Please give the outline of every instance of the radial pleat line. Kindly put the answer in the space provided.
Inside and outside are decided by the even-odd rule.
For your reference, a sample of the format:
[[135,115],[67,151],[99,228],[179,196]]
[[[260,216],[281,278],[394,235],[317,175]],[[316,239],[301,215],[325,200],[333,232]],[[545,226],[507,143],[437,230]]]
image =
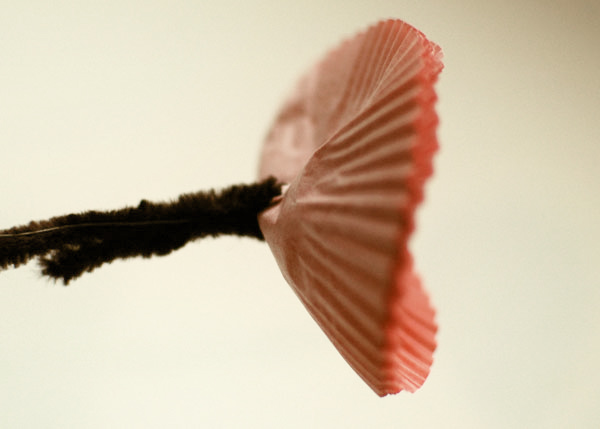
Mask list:
[[[347,177],[352,180],[355,175],[368,174],[375,169],[387,178],[393,177],[403,182],[411,175],[414,168],[412,149],[415,143],[415,136],[410,136],[404,139],[400,139],[394,144],[394,148],[390,149],[389,145],[377,144],[374,149],[369,150],[357,157],[349,157],[350,159],[344,163],[337,173],[341,177]],[[329,157],[324,160],[329,161]]]
[[[336,123],[343,123],[347,117],[352,116],[356,114],[355,108],[352,102],[354,95],[352,88],[355,86],[359,78],[356,73],[352,72],[343,82],[340,86],[336,88],[336,99],[330,107],[330,113],[328,127],[330,133],[335,127],[330,122],[332,117],[336,118]],[[343,49],[341,49],[331,54],[329,60],[321,65],[322,69],[337,69],[343,65],[339,65],[338,58]],[[354,49],[355,52],[346,56],[352,58],[344,62],[344,66],[352,70],[356,69],[356,65],[360,58],[360,47]]]
[[[433,321],[433,314],[427,297],[421,287],[419,279],[410,271],[407,276],[403,275],[396,275],[397,287],[403,290],[392,290],[396,298],[392,298],[390,312],[390,318],[386,330],[386,343],[385,350],[387,371],[391,379],[395,379],[408,390],[413,391],[420,387],[428,375],[432,361],[432,355],[435,348],[435,334],[437,327]],[[399,269],[412,270],[412,263],[403,258],[399,263],[404,265]],[[422,315],[423,311],[427,315]]]
[[[361,245],[363,251],[388,252],[395,252],[398,245],[394,238],[400,230],[406,229],[408,220],[404,213],[395,213],[393,219],[384,213],[378,214],[372,214],[374,210],[367,207],[359,207],[355,209],[332,213],[322,208],[312,208],[304,217],[316,234],[325,234],[333,239],[350,238]],[[346,226],[340,227],[341,222],[346,222]],[[363,217],[355,222],[356,217]]]
[[391,264],[384,262],[387,258],[385,253],[376,254],[371,256],[379,259],[377,263],[366,264],[362,261],[357,261],[348,255],[349,251],[332,246],[326,248],[317,238],[313,238],[314,232],[307,232],[307,241],[322,257],[328,257],[333,269],[337,269],[340,282],[332,286],[337,292],[346,293],[355,301],[358,307],[364,306],[366,314],[375,314],[384,302],[385,291],[386,287],[385,283],[388,279],[391,268]]
[[407,350],[402,349],[399,354],[401,362],[403,367],[403,371],[406,375],[407,370],[415,376],[412,380],[414,381],[419,380],[420,385],[425,380],[430,371],[430,364],[426,364],[412,354]]
[[[326,257],[330,256],[330,253],[317,246],[314,246],[314,255],[304,258],[305,263],[309,258],[312,263],[316,261],[316,267],[312,266],[306,266],[305,269],[314,278],[318,278],[322,288],[320,291],[325,293],[330,298],[327,302],[336,303],[335,307],[345,309],[342,313],[347,319],[351,316],[355,318],[354,320],[363,320],[370,321],[365,326],[362,334],[367,335],[380,336],[382,347],[385,333],[380,333],[381,325],[386,321],[383,312],[385,308],[369,304],[368,300],[358,299],[356,292],[358,282],[355,280],[348,282],[339,271],[337,271],[327,264],[321,261],[317,256]],[[383,298],[384,291],[380,288],[373,287],[370,292]],[[373,283],[365,283],[368,285]]]
[[373,93],[377,90],[377,88],[385,78],[391,59],[394,53],[394,42],[397,36],[393,31],[390,25],[385,25],[381,30],[381,37],[379,45],[380,46],[377,64],[373,73],[374,77]]
[[[375,306],[383,304],[390,280],[390,270],[393,270],[393,262],[389,261],[389,244],[380,245],[376,248],[371,248],[360,242],[355,241],[353,237],[340,234],[331,233],[331,243],[322,246],[329,250],[322,255],[332,257],[332,266],[347,266],[339,277],[346,282],[339,285],[347,284],[353,288],[355,294],[362,297],[362,301],[369,304],[371,309],[375,311]],[[348,258],[345,252],[349,252],[361,248],[363,253],[368,253],[373,260],[360,260],[351,265],[353,268],[347,268]],[[319,238],[320,231],[308,228],[306,233],[308,242],[312,243]],[[350,274],[357,275],[357,273],[361,275],[354,280]],[[382,311],[389,311],[385,307]]]
[[[406,100],[399,100],[398,104],[395,103],[382,110],[379,114],[371,112],[352,119],[341,127],[338,131],[331,135],[326,143],[333,149],[346,151],[361,150],[362,144],[368,144],[372,138],[376,143],[381,141],[380,136],[384,135],[397,134],[396,138],[402,136],[402,131],[409,133],[415,133],[415,122],[420,116],[421,109],[414,99],[408,99]],[[389,101],[394,102],[394,98],[390,96]]]
[[374,97],[372,104],[361,111],[345,128],[350,129],[356,124],[360,124],[365,121],[368,123],[377,122],[384,114],[388,114],[385,119],[389,118],[388,112],[393,111],[397,116],[412,115],[411,110],[418,110],[419,106],[419,95],[420,87],[417,79],[411,79],[405,81],[402,85],[391,88],[387,91],[379,93]]
[[388,367],[384,368],[384,379],[387,381],[386,386],[386,393],[396,393],[401,390],[406,390],[410,392],[416,391],[422,384],[425,380],[422,375],[416,372],[405,363],[398,357],[398,362],[392,367]]
[[391,75],[392,74],[398,75],[406,72],[406,68],[415,61],[420,60],[423,50],[422,42],[419,37],[411,38],[406,37],[398,47],[394,56],[391,61],[388,69]]
[[[347,163],[355,165],[361,165],[360,161],[356,161],[356,157],[368,157],[372,151],[376,156],[378,151],[382,158],[387,151],[387,156],[391,155],[396,151],[411,150],[404,144],[409,142],[411,138],[414,138],[415,132],[414,127],[412,123],[407,123],[391,129],[384,134],[377,132],[377,135],[371,135],[366,137],[367,141],[351,143],[351,147],[341,149],[333,148],[317,152],[313,157],[316,162],[323,162],[325,166],[329,163],[342,165]],[[345,172],[349,172],[346,168]]]
[[407,313],[400,320],[395,319],[390,323],[386,329],[388,340],[388,344],[391,349],[396,349],[399,344],[401,348],[406,344],[410,345],[416,353],[425,353],[426,356],[431,354],[436,347],[435,336],[437,329],[435,326],[423,329],[423,326],[417,326],[418,322]]
[[406,86],[408,82],[414,81],[422,67],[422,62],[417,58],[410,57],[410,59],[405,61],[401,61],[396,58],[393,59],[393,63],[389,65],[385,78],[381,79],[378,85],[374,90],[370,99],[371,103],[377,103],[382,97],[386,97],[390,92],[397,92],[397,89]]
[[[320,181],[318,185],[324,194],[329,194],[343,197],[349,195],[356,197],[361,202],[372,196],[377,199],[384,198],[396,201],[398,211],[409,202],[406,198],[408,196],[407,187],[405,180],[410,174],[414,167],[411,163],[405,162],[401,162],[397,168],[397,171],[390,169],[385,165],[381,167],[385,169],[383,174],[375,174],[366,168],[347,173],[342,171],[338,177],[332,176],[330,181]],[[360,179],[355,181],[354,178]],[[379,162],[376,166],[380,166]],[[394,157],[397,159],[401,157]]]
[[[376,121],[378,117],[393,109],[399,109],[395,112],[402,111],[404,104],[411,104],[416,105],[419,98],[420,86],[418,80],[414,78],[409,79],[404,78],[402,83],[382,86],[381,90],[373,94],[371,101],[368,105],[365,105],[349,123],[350,125],[353,123],[359,124],[364,121],[371,122]],[[350,128],[348,125],[346,128]]]
[[400,386],[401,390],[406,390],[410,392],[414,392],[421,387],[427,377],[416,372],[405,363],[401,363],[396,371],[397,375],[395,378],[397,380],[396,384]]
[[346,88],[343,92],[344,96],[344,105],[348,107],[344,110],[352,112],[355,111],[360,105],[357,101],[356,95],[362,83],[363,70],[365,66],[365,63],[362,59],[364,51],[364,39],[365,35],[363,35],[363,41],[360,47],[355,54],[354,61],[352,66],[354,71],[351,78],[348,83]]
[[424,368],[420,365],[415,366],[412,357],[411,358],[399,351],[392,356],[388,356],[388,361],[384,367],[388,377],[393,380],[396,380],[400,383],[406,385],[406,383],[416,388],[421,386],[429,372],[429,368]]
[[381,136],[394,135],[401,136],[403,130],[406,132],[414,132],[414,121],[418,117],[419,109],[416,103],[411,102],[403,105],[397,106],[383,113],[381,116],[373,117],[356,124],[352,127],[345,127],[345,132],[334,135],[329,140],[332,150],[340,147],[359,148],[373,140],[376,142],[381,141]]
[[[434,313],[429,304],[429,300],[425,296],[422,291],[423,299],[417,301],[410,298],[404,298],[400,306],[396,309],[391,309],[394,317],[410,317],[410,320],[414,321],[416,327],[425,330],[434,330],[438,327],[432,320]],[[414,310],[418,308],[418,312]],[[418,286],[411,286],[416,288]]]
[[[359,169],[352,172],[342,172],[340,179],[337,183],[332,184],[332,193],[341,194],[348,192],[361,198],[366,194],[373,193],[379,197],[384,196],[390,198],[402,200],[407,191],[406,187],[405,178],[409,176],[414,167],[411,163],[407,162],[400,156],[394,157],[401,161],[397,167],[398,171],[389,170],[384,172],[380,175],[374,174],[366,169]],[[359,180],[353,181],[354,176]],[[389,168],[383,164],[382,168]]]
[[328,175],[318,181],[319,185],[328,188],[333,185],[335,191],[335,186],[347,183],[360,183],[356,176],[370,184],[374,177],[368,177],[370,169],[373,175],[378,174],[382,177],[376,181],[385,180],[396,185],[400,189],[406,189],[409,180],[415,177],[414,172],[418,167],[415,162],[413,148],[416,143],[416,138],[411,130],[394,130],[390,133],[371,139],[367,145],[362,145],[363,150],[358,150],[358,146],[352,150],[339,150],[319,153],[314,157],[326,168],[330,169],[337,165],[343,165],[336,173],[327,171]]
[[[342,203],[348,208],[360,208],[366,203],[388,208],[392,211],[400,211],[403,206],[397,206],[409,196],[409,189],[407,181],[411,179],[414,163],[406,162],[399,155],[396,160],[402,159],[394,171],[391,164],[382,166],[381,176],[369,171],[368,168],[361,168],[355,167],[355,171],[343,172],[338,175],[323,176],[312,183],[313,191],[296,199],[295,204],[302,205],[306,207],[328,207],[343,208]],[[413,203],[407,199],[406,204]],[[379,163],[371,162],[379,167]]]
[[[341,231],[351,231],[355,238],[365,246],[365,249],[372,248],[380,248],[382,244],[387,243],[385,247],[388,251],[392,248],[396,248],[395,239],[400,228],[403,218],[400,214],[395,222],[380,222],[379,215],[371,213],[373,210],[363,208],[360,216],[357,216],[358,209],[353,212],[347,210],[338,212],[333,215],[327,212],[321,211],[321,213],[314,209],[305,211],[302,216],[306,216],[306,220],[313,223],[315,230],[326,236],[330,234],[335,234]],[[366,223],[370,227],[365,227]]]
[[398,81],[399,78],[410,79],[417,75],[423,68],[422,48],[417,40],[412,40],[404,46],[400,47],[397,53],[393,58],[389,66],[387,75],[385,81],[391,83]]
[[[346,213],[349,215],[359,217],[359,221],[367,222],[371,220],[375,220],[382,221],[394,224],[403,217],[397,203],[404,199],[402,194],[398,192],[398,196],[388,193],[374,191],[374,192],[353,193],[350,195],[345,195],[337,192],[329,195],[325,192],[321,195],[316,195],[311,198],[302,200],[300,209],[303,217],[312,218],[315,214],[322,215],[331,215],[336,216],[339,214],[344,217]],[[390,236],[389,240],[395,242],[395,236]],[[344,220],[340,219],[340,223]]]
[[[409,315],[405,315],[400,321],[396,321],[393,326],[388,326],[387,342],[391,341],[395,344],[386,344],[386,367],[391,378],[397,378],[402,383],[408,383],[416,389],[423,383],[430,371],[430,367],[433,361],[432,355],[435,348],[434,331],[416,333],[414,329],[414,320]],[[390,335],[389,329],[393,330]]]
[[364,127],[371,127],[373,123],[377,124],[390,119],[390,112],[398,117],[392,117],[396,122],[400,116],[409,115],[410,111],[418,109],[417,96],[419,89],[418,82],[414,79],[408,81],[402,86],[395,89],[389,93],[381,96],[370,105],[355,113],[354,116],[347,118],[345,122],[327,139],[338,144],[347,140],[350,135],[354,135]]
[[[413,333],[407,332],[402,328],[398,328],[398,331],[395,336],[397,336],[397,341],[399,341],[400,347],[408,350],[413,354],[428,364],[431,364],[433,360],[432,355],[435,345],[432,347],[427,344],[419,337],[415,337]],[[425,341],[428,343],[430,341]]]
[[403,88],[409,85],[419,88],[422,83],[418,81],[419,70],[422,68],[422,64],[417,60],[413,60],[412,62],[400,65],[403,70],[391,72],[372,95],[372,103],[376,104],[383,98],[388,97],[393,94],[397,94]]
[[363,52],[366,51],[368,55],[361,56],[361,60],[364,64],[365,73],[361,73],[361,84],[358,89],[355,96],[356,106],[361,106],[366,99],[368,94],[371,94],[375,84],[377,76],[376,71],[379,58],[379,53],[381,38],[385,32],[379,31],[371,31],[367,33],[367,37],[363,45]]
[[[369,86],[369,93],[373,95],[377,92],[377,87],[383,83],[384,83],[387,78],[390,75],[389,64],[385,76],[382,74],[370,73],[373,75],[372,82],[373,84]],[[371,52],[376,52],[379,54],[384,53],[387,48],[384,44],[378,43],[370,47]],[[392,58],[392,61],[397,63],[399,59],[402,60],[406,50],[402,49],[395,52]],[[385,34],[388,29],[384,27],[377,33]],[[359,99],[361,102],[365,100],[366,96],[361,93]],[[383,62],[381,55],[377,55],[379,62]],[[409,49],[405,49],[409,51],[412,50],[412,45]],[[393,74],[393,69],[391,71]]]
[[[434,340],[437,329],[437,325],[430,321],[424,323],[421,319],[414,316],[414,312],[407,310],[407,306],[402,302],[402,307],[405,310],[399,319],[394,313],[392,316],[390,327],[392,333],[398,329],[417,340],[426,348],[433,350],[436,346],[435,340]],[[430,306],[425,304],[420,307],[422,309],[432,313]],[[433,321],[433,314],[430,315]]]
[[415,98],[419,96],[419,88],[422,84],[418,79],[417,73],[410,74],[409,73],[397,75],[389,75],[386,79],[381,81],[377,90],[373,92],[368,104],[364,105],[356,117],[359,120],[366,116],[371,114],[376,111],[382,109],[389,102],[404,98]]
[[369,386],[380,386],[383,378],[383,370],[381,356],[377,355],[375,360],[367,354],[364,353],[346,340],[339,332],[322,328],[325,324],[323,316],[319,310],[312,306],[310,302],[303,301],[303,303],[316,322],[321,326],[323,331],[341,355],[346,361]]
[[[335,326],[328,324],[327,320],[321,309],[317,308],[309,302],[303,302],[306,308],[330,340],[342,355],[346,361],[350,363],[354,362],[354,369],[358,372],[370,379],[374,383],[378,381],[383,373],[383,360],[379,349],[373,348],[365,349],[364,345],[356,342],[349,338],[340,325]],[[370,378],[369,374],[374,374]]]
[[413,372],[420,375],[424,379],[429,372],[429,369],[433,360],[426,361],[413,353],[409,348],[403,348],[397,353],[400,357],[402,362],[404,362],[406,366],[412,368]]
[[377,53],[373,46],[377,44],[377,39],[381,34],[378,32],[368,32],[362,47],[362,55],[360,55],[359,59],[362,64],[360,76],[361,76],[360,83],[354,95],[355,106],[361,106],[365,99],[366,94],[368,94],[374,78],[374,73],[373,73],[375,65],[374,62],[377,58]]
[[409,124],[416,117],[419,107],[411,97],[396,97],[390,96],[377,105],[374,109],[370,109],[357,113],[355,117],[350,118],[328,137],[326,142],[328,146],[335,146],[338,150],[342,145],[354,147],[359,142],[363,140],[368,140],[368,135],[374,131],[384,132],[380,128],[390,128]]
[[360,242],[364,251],[385,252],[395,252],[396,244],[389,238],[394,236],[403,224],[404,220],[399,218],[397,222],[381,226],[370,220],[368,230],[364,225],[365,221],[360,222],[352,221],[343,229],[338,227],[338,222],[352,219],[353,215],[349,214],[342,216],[337,214],[336,219],[323,219],[319,222],[319,218],[330,217],[326,214],[319,216],[312,216],[306,219],[314,224],[312,226],[315,234],[324,234],[336,239],[341,236],[349,236],[347,231],[351,231],[352,237],[356,242]]
[[[425,324],[420,320],[416,319],[412,314],[406,311],[399,318],[396,310],[392,309],[389,314],[391,314],[386,331],[389,337],[387,341],[391,348],[395,347],[401,339],[398,335],[400,331],[404,335],[408,335],[421,344],[424,348],[433,350],[436,346],[435,337],[437,330],[437,325],[432,322]],[[431,309],[428,307],[422,306],[423,311]],[[404,309],[405,306],[403,302],[401,305]]]
[[[312,271],[306,271],[306,274],[314,285],[316,289],[322,291],[324,299],[316,300],[312,299],[303,303],[312,310],[313,315],[326,332],[330,333],[340,343],[348,343],[350,349],[354,355],[363,357],[366,362],[372,361],[372,369],[379,368],[383,362],[379,352],[383,346],[383,338],[380,334],[381,327],[378,329],[370,329],[363,323],[355,319],[352,314],[348,312],[346,308],[341,306],[337,300],[324,286],[322,281]],[[329,303],[325,307],[321,303]],[[332,307],[331,303],[335,305],[335,311]]]
[[[393,31],[398,27],[402,27],[404,25],[393,21],[392,25],[388,25],[388,31],[395,36],[388,45],[388,52],[385,59],[385,69],[386,73],[389,73],[392,63],[396,61],[399,56],[402,55],[403,50],[402,48],[406,42],[406,37],[407,39],[409,33],[405,27],[400,29],[402,31]],[[385,79],[386,75],[385,74],[382,78],[383,81]]]
[[[402,310],[401,316],[405,317],[408,315],[413,322],[415,327],[424,331],[435,331],[437,327],[435,323],[432,320],[434,313],[430,307],[428,302],[424,302],[417,304],[415,303],[411,305],[410,303],[404,301],[401,306]],[[414,310],[419,307],[419,311],[418,313]],[[427,314],[423,314],[425,311]]]
[[415,37],[413,33],[411,28],[404,23],[396,22],[394,24],[399,28],[398,35],[399,39],[399,43],[397,43],[396,48],[397,56],[402,56],[409,48],[415,41]]
[[378,52],[377,57],[377,67],[374,72],[374,82],[378,83],[383,79],[384,79],[391,60],[395,54],[395,44],[397,40],[398,34],[393,31],[393,26],[388,23],[378,31],[381,35],[378,41],[377,48]]
[[[385,82],[392,70],[391,66],[393,62],[397,60],[398,56],[402,54],[402,47],[405,42],[408,35],[408,31],[394,31],[394,26],[403,25],[395,22],[390,26],[388,24],[389,32],[390,34],[394,34],[394,37],[388,46],[388,50],[386,54],[386,57],[383,62],[384,66],[384,73],[381,75],[380,82],[381,83]],[[375,88],[376,92],[379,88]]]
[[331,210],[331,206],[313,206],[307,210],[303,210],[302,216],[308,221],[312,221],[316,231],[320,229],[320,233],[335,234],[346,231],[350,231],[357,239],[361,239],[364,245],[373,248],[380,246],[382,242],[390,243],[390,246],[396,247],[396,241],[394,238],[404,224],[406,217],[405,215],[396,211],[388,210],[377,211],[370,207],[363,206],[347,207],[343,210]]
[[[400,341],[400,348],[404,348],[404,344],[403,341],[407,341],[408,344],[420,344],[419,350],[423,351],[428,350],[431,354],[436,347],[435,338],[436,328],[429,328],[425,329],[421,326],[415,326],[414,319],[408,321],[408,316],[404,316],[402,320],[398,321],[387,328],[390,337],[388,341],[393,342]],[[398,336],[400,331],[402,334]],[[394,347],[391,343],[390,347]]]
[[[411,203],[409,189],[406,182],[406,178],[410,176],[411,171],[415,168],[413,164],[403,162],[398,168],[398,171],[390,171],[378,177],[365,177],[361,180],[353,183],[351,173],[340,175],[338,183],[325,183],[322,188],[324,194],[339,196],[339,198],[350,198],[345,195],[351,194],[356,200],[355,205],[364,205],[365,202],[382,204],[394,211],[400,212]],[[356,171],[354,174],[367,176],[369,174],[367,169]]]
[[[399,350],[391,356],[388,356],[387,363],[383,365],[391,378],[397,377],[398,379],[403,378],[424,380],[429,372],[429,366],[424,366],[421,362],[415,361],[415,357],[403,350]],[[402,375],[399,378],[398,375]]]
[[354,354],[338,340],[334,339],[330,336],[328,337],[342,357],[361,378],[368,385],[377,392],[379,392],[383,377],[383,372],[381,368],[371,366],[369,361],[365,361],[364,355]]
[[[322,164],[331,168],[340,165],[335,174],[349,176],[366,171],[374,166],[377,170],[382,169],[393,168],[395,163],[398,168],[408,164],[412,164],[413,159],[412,154],[412,150],[416,142],[416,137],[410,125],[404,130],[392,130],[389,134],[373,138],[366,143],[358,144],[353,147],[319,152],[315,156]],[[327,170],[328,175],[333,177],[334,172]]]
[[354,72],[358,79],[356,81],[350,92],[353,103],[348,107],[354,111],[359,109],[364,99],[362,98],[368,84],[367,80],[371,75],[368,71],[372,64],[371,60],[375,54],[372,49],[370,49],[373,37],[377,37],[377,32],[372,31],[368,31],[364,34],[359,53],[358,51],[357,61]]
[[[398,231],[404,229],[406,220],[402,214],[398,214],[392,221],[382,219],[384,215],[373,214],[371,210],[363,209],[362,214],[357,215],[358,211],[351,213],[347,211],[337,212],[333,215],[325,210],[320,211],[314,208],[305,212],[304,216],[314,234],[325,234],[325,236],[337,239],[350,238],[361,245],[363,251],[378,253],[392,252],[395,254],[397,247],[397,242],[394,237],[398,236]],[[359,216],[363,219],[355,219]]]

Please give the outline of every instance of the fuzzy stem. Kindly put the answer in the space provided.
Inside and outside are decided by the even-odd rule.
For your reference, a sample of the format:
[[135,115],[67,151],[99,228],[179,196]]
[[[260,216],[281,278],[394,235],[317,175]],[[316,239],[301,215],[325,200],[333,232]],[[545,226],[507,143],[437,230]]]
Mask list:
[[45,221],[31,222],[27,225],[0,231],[0,269],[5,269],[10,265],[17,267],[36,257],[40,260],[43,274],[55,279],[62,279],[65,284],[84,273],[116,259],[140,256],[165,255],[193,240],[205,237],[226,234],[252,237],[264,240],[258,224],[258,214],[272,203],[273,198],[281,194],[281,185],[272,177],[261,182],[249,185],[235,185],[218,192],[213,190],[182,195],[174,202],[154,203],[142,200],[138,206],[103,212],[95,211],[55,217]]

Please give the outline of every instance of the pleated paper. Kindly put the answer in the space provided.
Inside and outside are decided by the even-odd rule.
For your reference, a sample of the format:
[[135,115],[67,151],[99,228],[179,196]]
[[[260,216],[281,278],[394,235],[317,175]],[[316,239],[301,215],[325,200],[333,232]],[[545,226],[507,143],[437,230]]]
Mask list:
[[429,374],[436,345],[434,312],[415,269],[407,244],[415,224],[415,209],[423,198],[425,180],[432,174],[432,158],[437,146],[434,82],[442,68],[440,49],[416,29],[398,19],[381,22],[341,44],[305,75],[281,110],[265,141],[260,164],[260,179],[272,175],[289,184],[283,198],[259,216],[260,226],[285,278],[309,312],[348,363],[378,395],[417,390]]

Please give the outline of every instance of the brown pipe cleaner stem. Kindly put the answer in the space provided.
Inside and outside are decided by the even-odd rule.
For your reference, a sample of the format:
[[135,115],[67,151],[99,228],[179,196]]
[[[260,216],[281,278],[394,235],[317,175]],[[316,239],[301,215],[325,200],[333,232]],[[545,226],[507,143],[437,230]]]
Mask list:
[[189,241],[205,237],[226,234],[252,237],[264,240],[258,224],[258,214],[272,204],[273,198],[281,194],[281,185],[272,177],[261,182],[249,185],[235,185],[217,192],[213,190],[181,195],[176,201],[155,203],[142,200],[138,206],[103,212],[92,211],[55,217],[42,221],[33,221],[26,225],[0,231],[0,270],[12,266],[17,267],[33,258],[38,258],[44,275],[57,279],[62,279],[65,285],[77,277],[115,259],[139,256],[165,255],[183,246]]

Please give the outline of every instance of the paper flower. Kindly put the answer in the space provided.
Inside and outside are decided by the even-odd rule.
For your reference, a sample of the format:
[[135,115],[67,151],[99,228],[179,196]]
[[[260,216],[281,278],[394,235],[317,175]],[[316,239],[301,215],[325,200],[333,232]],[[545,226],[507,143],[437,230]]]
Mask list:
[[404,390],[414,391],[421,386],[429,372],[435,343],[434,313],[413,267],[407,243],[414,226],[414,211],[423,197],[423,184],[432,171],[431,158],[437,147],[434,82],[442,67],[439,48],[413,27],[400,21],[385,21],[372,27],[333,50],[303,78],[277,118],[265,142],[260,169],[260,177],[274,176],[291,183],[280,202],[260,215],[260,226],[286,279],[310,313],[346,360],[377,394],[383,395]]
[[250,236],[267,241],[284,276],[303,304],[351,367],[379,396],[420,388],[429,372],[435,347],[434,312],[414,268],[407,243],[414,228],[415,209],[422,200],[424,183],[432,172],[432,157],[437,147],[434,82],[442,68],[440,49],[416,29],[398,19],[381,22],[341,44],[305,75],[279,113],[264,143],[258,184],[233,186],[219,193],[213,191],[184,195],[172,203],[141,202],[137,207],[107,212],[91,212],[61,217],[0,231],[0,267],[17,266],[38,256],[44,274],[68,281],[118,257],[165,255],[189,241],[209,235],[230,234]]

